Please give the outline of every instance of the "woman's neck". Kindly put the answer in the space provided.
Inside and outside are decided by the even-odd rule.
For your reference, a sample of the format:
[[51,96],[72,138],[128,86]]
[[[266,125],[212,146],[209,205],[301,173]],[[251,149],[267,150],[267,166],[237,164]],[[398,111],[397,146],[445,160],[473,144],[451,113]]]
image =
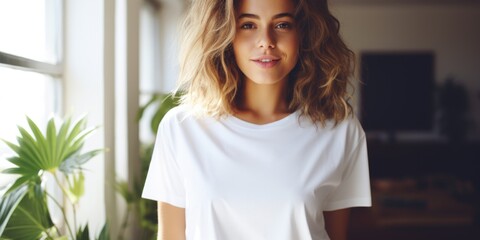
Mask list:
[[235,116],[246,121],[258,124],[266,124],[283,118],[289,114],[287,101],[286,98],[286,85],[284,81],[277,84],[270,84],[266,85],[262,84],[258,84],[252,81],[246,80],[244,83],[243,89],[239,103],[238,109],[236,109]]

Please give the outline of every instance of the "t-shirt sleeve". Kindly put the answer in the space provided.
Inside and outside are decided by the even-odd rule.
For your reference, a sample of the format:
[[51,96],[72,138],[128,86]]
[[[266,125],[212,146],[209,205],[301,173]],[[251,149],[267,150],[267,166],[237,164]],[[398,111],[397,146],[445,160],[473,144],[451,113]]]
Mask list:
[[185,208],[185,197],[184,180],[181,168],[172,150],[172,139],[168,133],[170,132],[171,119],[165,119],[165,117],[160,125],[156,139],[155,144],[142,195],[143,198],[154,200],[167,203],[177,207]]
[[353,146],[352,150],[346,159],[346,165],[339,184],[330,195],[324,208],[325,211],[331,211],[345,208],[356,207],[367,207],[371,206],[371,197],[369,173],[367,147],[365,135],[361,129],[361,134],[357,142]]

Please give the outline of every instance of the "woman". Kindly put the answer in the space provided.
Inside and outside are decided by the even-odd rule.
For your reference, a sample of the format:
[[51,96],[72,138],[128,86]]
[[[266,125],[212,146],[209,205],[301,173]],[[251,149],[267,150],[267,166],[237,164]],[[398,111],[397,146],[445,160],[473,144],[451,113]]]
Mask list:
[[371,206],[365,135],[359,123],[352,113],[347,94],[348,79],[351,75],[353,55],[338,35],[338,22],[329,12],[326,0],[193,0],[185,22],[183,37],[180,78],[180,88],[184,93],[181,106],[171,110],[165,117],[160,125],[153,156],[144,190],[143,197],[158,201],[159,239],[243,240],[270,239],[279,240],[302,239],[346,239],[349,207]]

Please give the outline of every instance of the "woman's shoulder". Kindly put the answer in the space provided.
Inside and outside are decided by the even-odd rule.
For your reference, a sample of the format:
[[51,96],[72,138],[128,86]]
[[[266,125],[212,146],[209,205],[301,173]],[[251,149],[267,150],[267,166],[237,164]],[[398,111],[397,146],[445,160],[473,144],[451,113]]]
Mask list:
[[362,127],[361,124],[359,120],[355,114],[351,114],[341,121],[338,123],[345,125],[345,127],[354,129],[358,130],[363,128]]
[[161,122],[162,125],[162,123],[170,125],[174,123],[177,123],[185,121],[185,119],[191,118],[192,114],[188,107],[184,105],[179,105],[170,109],[164,116]]
[[181,104],[182,105],[178,105],[172,108],[165,114],[165,118],[172,118],[186,116],[184,115],[188,114],[188,110],[186,106]]
[[188,118],[189,114],[190,113],[186,110],[184,106],[180,105],[181,106],[176,106],[167,111],[161,120],[158,127],[157,134],[162,136],[171,135],[178,131],[178,130],[182,128],[182,122],[183,122]]
[[353,113],[342,120],[336,122],[332,119],[328,120],[323,124],[321,128],[334,134],[341,135],[346,135],[347,138],[352,138],[350,137],[358,138],[362,137],[364,135],[364,131],[359,120],[358,119]]
[[337,127],[343,130],[346,134],[348,138],[353,139],[360,139],[364,137],[365,133],[363,128],[358,118],[353,114],[338,123]]

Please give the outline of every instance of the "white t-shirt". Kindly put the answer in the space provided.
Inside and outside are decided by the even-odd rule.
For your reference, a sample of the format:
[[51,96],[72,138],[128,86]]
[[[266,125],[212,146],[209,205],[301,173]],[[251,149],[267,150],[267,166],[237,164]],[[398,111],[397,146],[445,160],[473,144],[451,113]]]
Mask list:
[[163,202],[186,209],[186,240],[312,240],[329,239],[324,227],[323,212],[357,206],[371,206],[369,176],[365,134],[356,118],[348,118],[334,127],[332,122],[328,122],[326,126],[315,125],[305,118],[299,118],[299,113],[294,113],[280,120],[268,124],[258,125],[243,121],[233,116],[218,120],[211,118],[198,118],[189,114],[185,107],[176,107],[168,112],[160,124],[153,155],[143,193],[144,198]]

